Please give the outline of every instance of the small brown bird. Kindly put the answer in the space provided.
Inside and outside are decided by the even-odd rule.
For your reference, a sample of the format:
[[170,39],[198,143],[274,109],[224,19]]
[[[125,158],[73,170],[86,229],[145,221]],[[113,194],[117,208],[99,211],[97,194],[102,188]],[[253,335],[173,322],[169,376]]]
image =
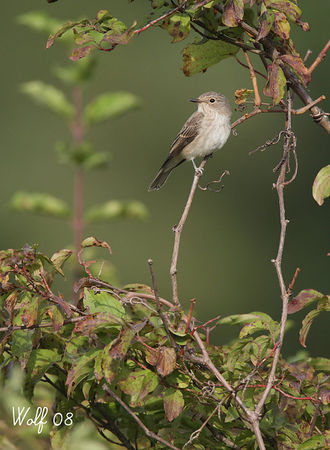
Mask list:
[[159,190],[164,184],[173,169],[182,163],[187,160],[191,160],[195,170],[198,170],[194,161],[195,157],[204,157],[211,154],[216,150],[221,148],[226,142],[230,134],[231,129],[231,125],[230,121],[232,112],[228,99],[222,94],[214,92],[206,92],[198,97],[190,100],[190,101],[198,103],[198,109],[190,117],[186,122],[176,137],[171,147],[169,155],[161,167],[157,175],[148,190]]

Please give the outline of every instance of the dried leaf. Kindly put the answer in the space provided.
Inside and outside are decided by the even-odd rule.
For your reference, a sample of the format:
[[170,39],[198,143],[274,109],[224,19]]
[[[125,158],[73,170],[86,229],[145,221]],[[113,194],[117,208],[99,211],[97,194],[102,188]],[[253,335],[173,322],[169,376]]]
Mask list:
[[224,11],[222,16],[222,20],[223,24],[229,27],[234,27],[238,26],[240,20],[242,20],[244,15],[244,1],[242,0],[227,0],[223,8]]
[[162,347],[159,350],[158,358],[156,366],[157,370],[157,371],[160,375],[164,377],[170,374],[175,369],[176,365],[176,353],[174,348]]
[[323,294],[319,292],[312,289],[307,289],[303,290],[289,302],[288,307],[288,314],[292,314],[302,309],[307,306],[323,297]]
[[242,89],[237,89],[235,92],[235,103],[239,105],[244,104],[249,97],[253,94],[253,90],[244,88]]
[[270,64],[267,69],[268,73],[268,78],[267,83],[263,90],[264,95],[268,96],[272,98],[274,104],[278,104],[284,95],[284,89],[286,84],[286,80],[283,72],[279,65],[275,64]]
[[300,57],[295,55],[289,54],[284,55],[280,56],[280,59],[291,67],[296,73],[303,82],[305,86],[311,81],[311,75]]

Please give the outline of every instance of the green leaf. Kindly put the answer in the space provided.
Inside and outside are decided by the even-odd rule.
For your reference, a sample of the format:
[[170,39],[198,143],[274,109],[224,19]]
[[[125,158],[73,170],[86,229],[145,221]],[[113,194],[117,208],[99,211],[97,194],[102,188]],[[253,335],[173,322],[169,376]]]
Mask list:
[[27,95],[31,98],[36,102],[46,107],[55,113],[60,115],[67,119],[72,119],[74,115],[74,110],[72,105],[66,98],[63,92],[51,85],[49,85],[41,81],[36,81],[25,82],[20,87],[22,92]]
[[68,386],[67,391],[68,398],[80,382],[88,376],[93,370],[94,365],[94,361],[96,357],[100,350],[91,350],[85,355],[80,357],[77,363],[75,363],[69,371],[65,384]]
[[264,95],[268,96],[272,98],[274,104],[278,104],[284,95],[284,89],[286,85],[286,79],[282,70],[278,64],[269,64],[267,69],[268,73],[268,80],[266,85],[263,90]]
[[41,32],[48,33],[46,34],[54,33],[61,25],[62,22],[43,11],[31,11],[26,13],[22,14],[17,17],[17,22],[20,24],[25,25],[34,30]]
[[182,391],[170,388],[165,390],[163,398],[165,412],[167,419],[171,422],[180,415],[183,409],[184,405],[184,400]]
[[328,166],[323,167],[318,173],[314,181],[312,191],[313,197],[317,203],[321,206],[324,202],[325,199],[330,196],[330,165],[326,165]]
[[124,380],[119,381],[119,385],[122,391],[127,394],[131,396],[130,403],[131,407],[143,406],[145,398],[149,393],[153,392],[158,385],[158,378],[152,371],[148,370],[138,370],[131,372],[129,376]]
[[75,26],[80,25],[82,25],[89,21],[85,20],[87,19],[83,19],[80,21],[75,21],[77,22],[69,21],[62,25],[57,29],[55,33],[51,34],[48,39],[46,46],[46,48],[50,48],[54,43],[56,39],[62,37],[67,31],[72,30]]
[[94,247],[100,247],[108,249],[108,250],[110,254],[112,253],[110,245],[105,241],[103,241],[99,240],[92,236],[85,238],[81,244],[81,248]]
[[312,289],[306,289],[301,291],[298,295],[291,300],[288,305],[288,314],[292,314],[296,312],[301,310],[307,306],[325,296],[321,293]]
[[75,166],[81,166],[88,170],[106,166],[109,160],[109,156],[110,156],[108,152],[98,152],[93,149],[92,145],[88,142],[84,142],[80,145],[76,146],[71,146],[62,141],[58,141],[56,145],[55,149],[59,156],[61,163],[66,164],[72,164]]
[[227,42],[208,40],[206,43],[204,40],[198,43],[190,45],[183,50],[183,71],[186,76],[190,76],[197,73],[204,71],[209,67],[228,57],[236,54],[240,49],[236,46]]
[[231,315],[221,319],[217,322],[217,325],[235,325],[244,324],[260,319],[260,316],[256,314],[250,313],[252,314],[243,314]]
[[106,92],[99,96],[86,106],[84,113],[85,120],[89,123],[94,123],[103,121],[112,118],[117,117],[127,112],[140,106],[140,101],[135,95],[128,92]]
[[308,439],[297,447],[297,450],[307,450],[322,449],[326,448],[326,444],[325,437],[321,435],[316,435]]
[[123,328],[120,333],[118,337],[113,341],[111,343],[109,349],[109,356],[114,359],[123,359],[126,355],[129,348],[135,335],[135,331],[133,329],[129,328]]
[[308,359],[308,363],[312,365],[315,370],[323,371],[326,372],[330,372],[330,360],[326,358],[320,357],[316,358],[310,358]]
[[264,3],[266,7],[276,9],[281,12],[285,13],[290,20],[295,21],[299,19],[301,15],[301,11],[299,7],[294,3],[290,1],[286,0],[265,0]]
[[87,57],[75,63],[70,63],[68,66],[64,67],[59,66],[55,67],[54,71],[57,77],[62,81],[66,83],[71,85],[82,84],[88,82],[91,78],[93,74],[96,67],[96,60],[91,57]]
[[176,13],[171,16],[165,20],[161,26],[162,28],[167,29],[168,33],[173,37],[172,43],[179,42],[183,40],[189,35],[190,31],[190,18],[187,14]]
[[284,40],[285,40],[289,39],[290,35],[290,24],[287,19],[285,14],[280,12],[275,13],[275,18],[273,26],[274,31],[278,36]]
[[32,350],[26,369],[26,376],[24,388],[24,392],[28,399],[31,399],[33,395],[34,386],[42,377],[49,369],[53,365],[61,360],[61,355],[59,355],[57,351],[53,350],[45,349],[38,349],[36,350]]
[[222,20],[223,24],[229,27],[234,27],[238,26],[240,20],[242,20],[244,15],[244,0],[226,0],[225,4],[223,8],[224,11],[222,16]]
[[90,310],[91,314],[99,312],[104,312],[109,313],[119,318],[119,319],[123,319],[125,315],[125,310],[122,306],[120,302],[110,294],[106,292],[102,292],[96,293],[91,289],[84,288],[84,293],[84,301],[83,299],[84,306]]
[[87,212],[86,218],[91,222],[95,222],[105,220],[113,220],[121,218],[134,218],[144,220],[148,215],[146,207],[141,203],[136,201],[127,203],[116,200],[112,200],[103,204],[92,206]]
[[30,212],[43,215],[62,218],[67,218],[70,214],[70,210],[67,204],[62,200],[50,195],[42,193],[30,193],[21,191],[15,193],[10,202],[10,207],[15,210],[19,211]]
[[64,274],[62,270],[62,267],[66,261],[72,254],[72,250],[68,249],[63,249],[59,251],[58,251],[52,255],[51,260],[51,261],[58,272],[62,274],[64,277]]
[[309,312],[306,316],[302,322],[302,326],[299,333],[299,340],[302,346],[306,348],[306,344],[305,344],[308,332],[313,321],[322,311],[330,311],[330,296],[325,296],[319,300],[317,308]]
[[48,310],[47,312],[51,319],[53,324],[54,331],[57,332],[60,330],[63,325],[65,317],[64,316],[60,308],[59,308],[55,305],[51,305]]

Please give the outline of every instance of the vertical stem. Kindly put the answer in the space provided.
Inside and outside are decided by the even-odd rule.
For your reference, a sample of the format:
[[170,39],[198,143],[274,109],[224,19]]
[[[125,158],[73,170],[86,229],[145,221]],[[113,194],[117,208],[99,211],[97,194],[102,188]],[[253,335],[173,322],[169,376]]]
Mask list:
[[201,175],[207,160],[206,157],[202,162],[199,168],[200,172],[196,171],[194,177],[193,181],[187,201],[185,207],[178,225],[173,228],[175,235],[173,251],[171,261],[170,273],[172,282],[173,303],[177,306],[181,306],[180,303],[178,294],[177,273],[177,265],[180,245],[181,233],[189,212],[192,202],[198,183],[199,179]]
[[282,271],[282,260],[287,227],[288,221],[285,216],[284,188],[286,184],[285,181],[285,176],[287,168],[291,146],[292,133],[291,128],[291,121],[292,101],[289,89],[288,91],[287,98],[287,105],[286,132],[283,149],[283,158],[279,176],[275,186],[278,196],[280,216],[280,237],[277,255],[275,260],[272,261],[275,267],[281,292],[282,304],[282,311],[279,337],[270,373],[268,378],[266,387],[260,400],[255,409],[256,416],[259,416],[275,381],[276,368],[278,363],[283,342],[288,311],[288,307],[289,295],[285,283]]
[[[82,239],[84,223],[83,220],[83,211],[84,189],[84,174],[83,169],[78,165],[75,170],[74,179],[74,204],[73,223],[72,223],[74,238],[74,248],[76,256],[80,248]],[[83,92],[81,86],[75,86],[73,89],[73,100],[75,115],[71,130],[74,146],[78,146],[82,145],[84,137],[84,127],[82,113],[83,115]]]

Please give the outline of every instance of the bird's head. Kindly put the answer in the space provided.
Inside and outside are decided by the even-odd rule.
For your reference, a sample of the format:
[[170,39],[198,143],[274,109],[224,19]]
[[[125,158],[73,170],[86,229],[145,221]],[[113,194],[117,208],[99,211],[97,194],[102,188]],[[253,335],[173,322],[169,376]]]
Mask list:
[[198,103],[198,110],[202,111],[206,113],[208,112],[215,111],[219,113],[228,115],[230,118],[231,114],[231,108],[228,100],[225,96],[221,94],[216,92],[211,91],[201,94],[199,97],[190,99],[191,102]]

